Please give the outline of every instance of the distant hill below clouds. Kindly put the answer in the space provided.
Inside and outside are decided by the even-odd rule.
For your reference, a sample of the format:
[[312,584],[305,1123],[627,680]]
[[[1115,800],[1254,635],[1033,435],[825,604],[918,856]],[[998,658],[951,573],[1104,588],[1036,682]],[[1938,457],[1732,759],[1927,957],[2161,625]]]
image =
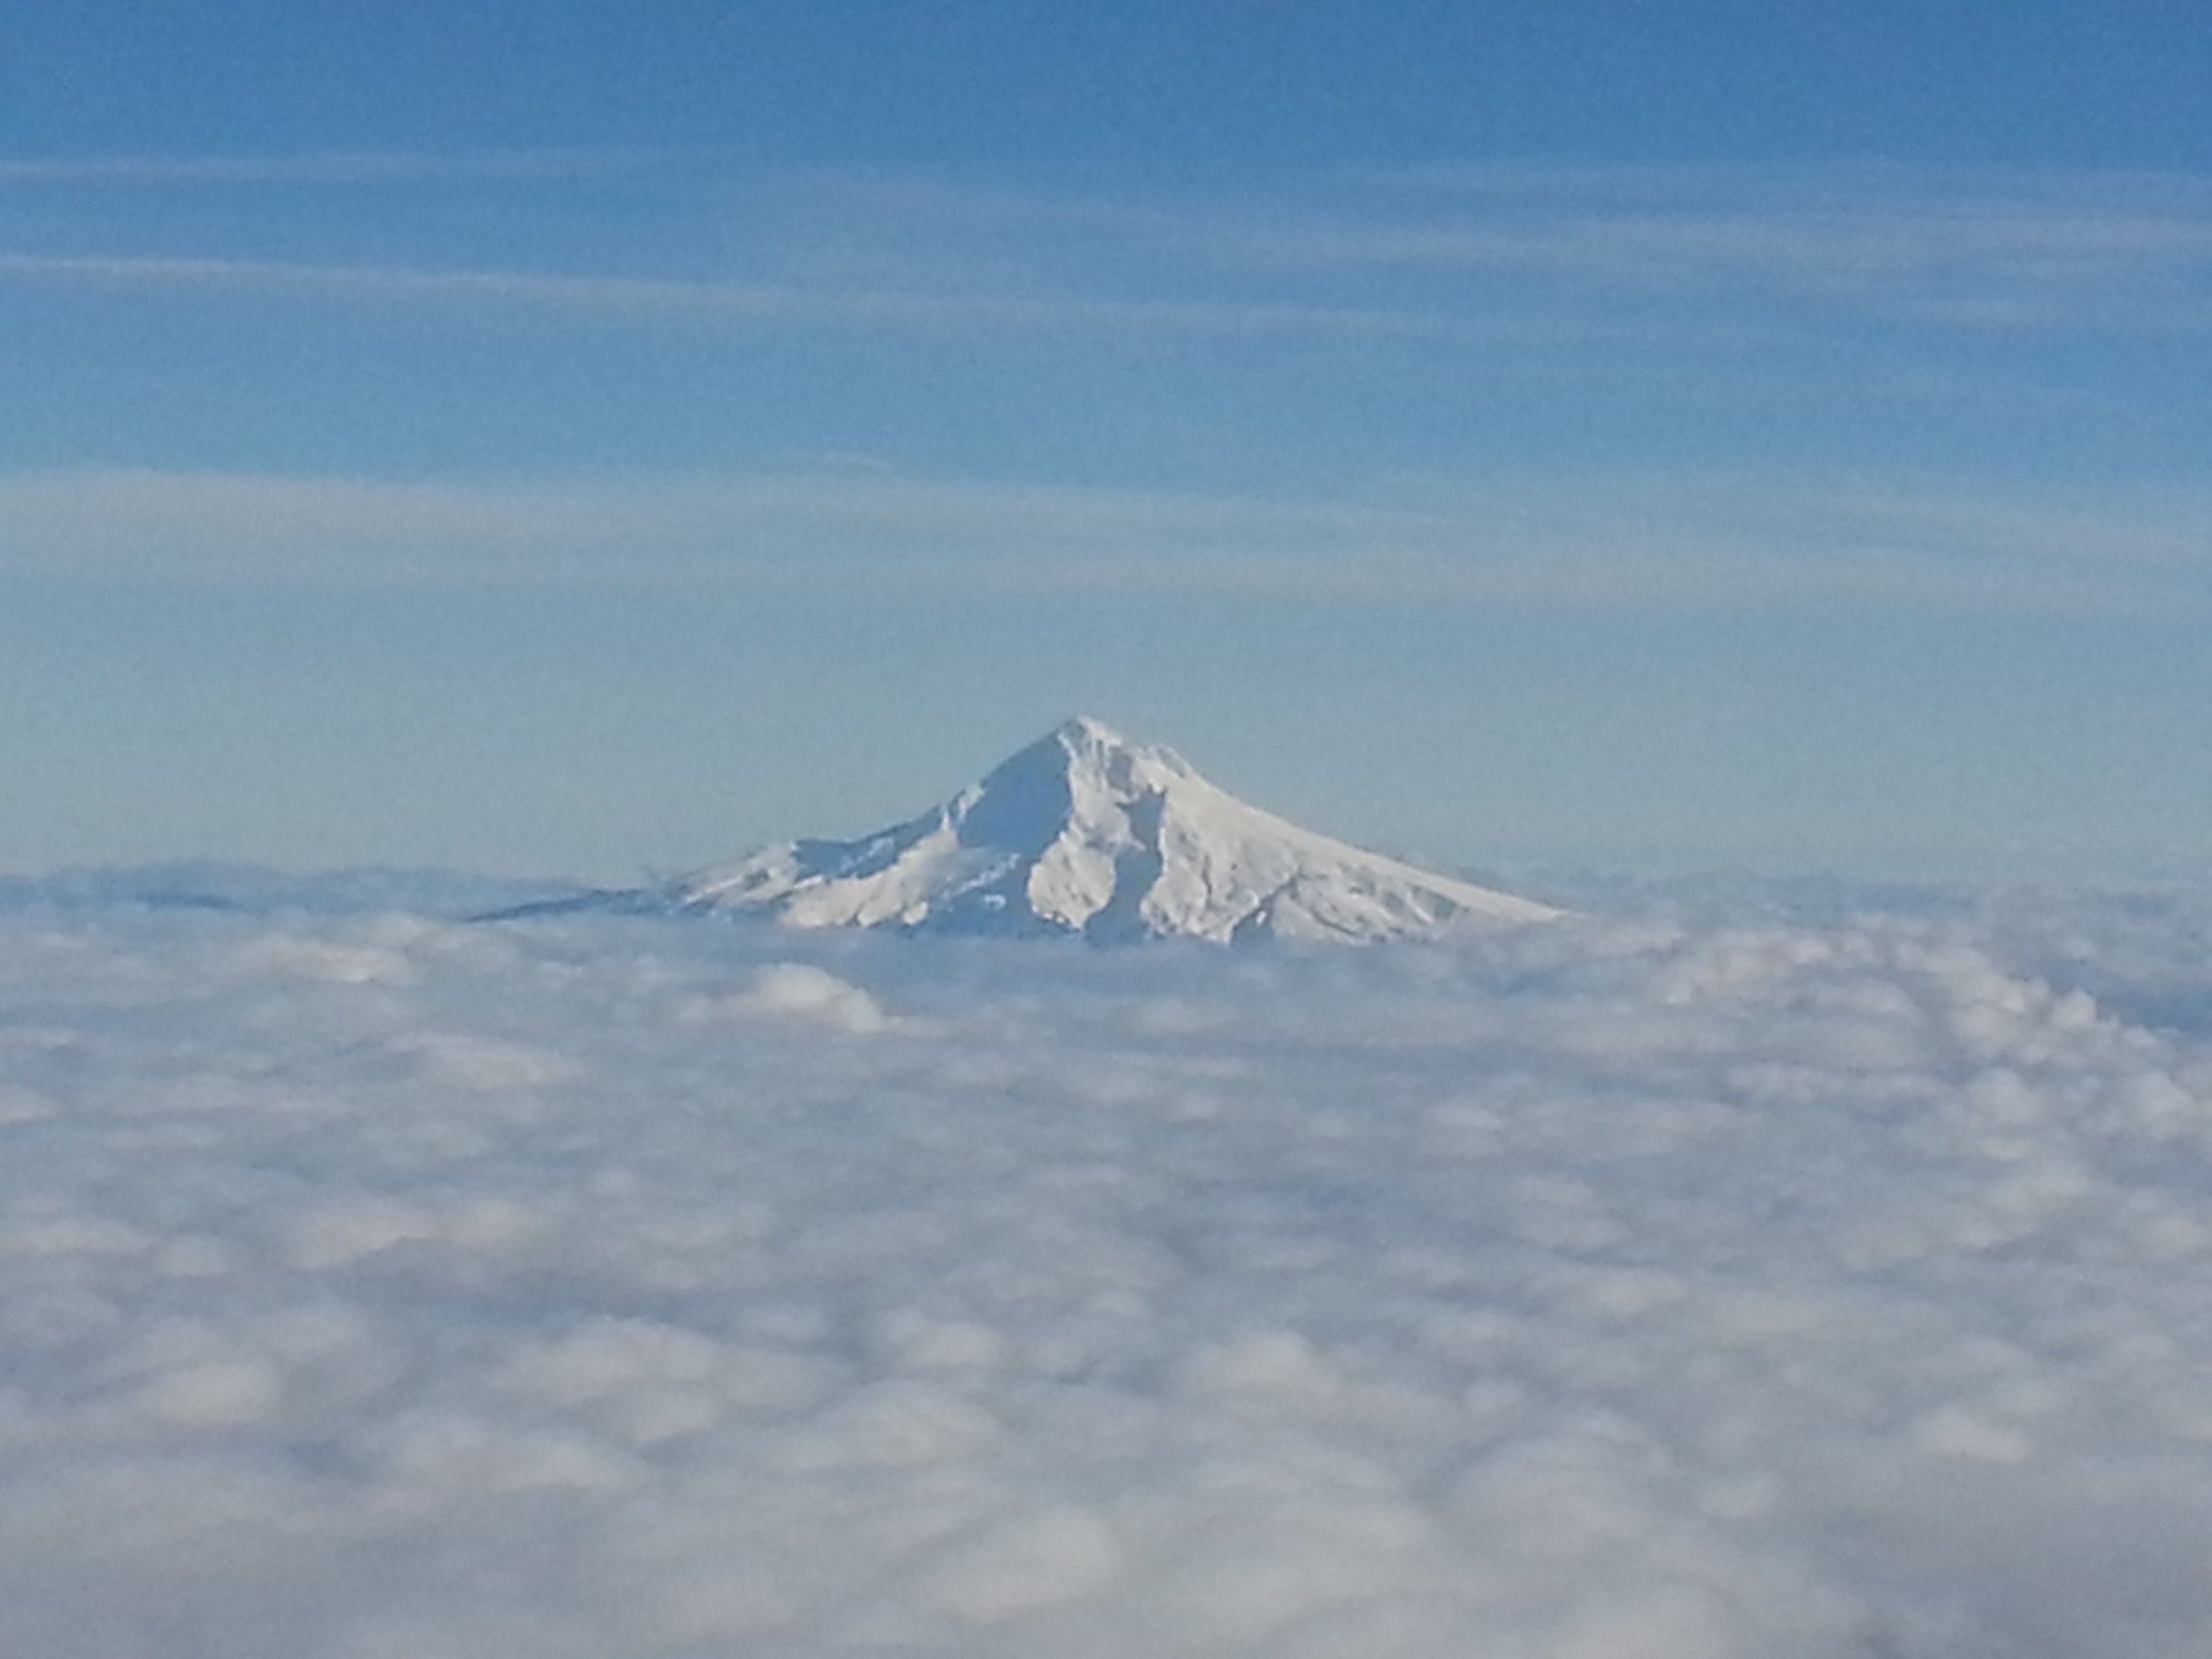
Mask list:
[[1242,802],[1211,783],[1169,748],[1133,742],[1092,719],[1073,719],[1003,762],[976,784],[920,816],[854,841],[793,840],[654,887],[561,897],[495,913],[501,919],[584,910],[754,915],[793,927],[882,927],[915,932],[1024,935],[1071,934],[1102,943],[1181,937],[1227,944],[1271,937],[1361,943],[1440,937],[1468,928],[1523,924],[1557,917],[1553,907],[1425,870],[1308,831]]
[[[37,877],[0,877],[0,909],[43,908],[72,910],[112,908],[258,914],[283,912],[334,915],[391,911],[430,915],[464,916],[547,898],[547,881],[489,877],[441,870],[373,868],[298,873],[212,860],[191,860],[147,865],[71,869]],[[572,885],[571,895],[588,890]]]

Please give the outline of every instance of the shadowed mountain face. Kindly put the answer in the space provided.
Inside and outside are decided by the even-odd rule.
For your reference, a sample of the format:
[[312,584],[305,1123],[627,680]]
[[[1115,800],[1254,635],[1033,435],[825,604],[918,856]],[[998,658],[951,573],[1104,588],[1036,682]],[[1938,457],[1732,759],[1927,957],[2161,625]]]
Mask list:
[[865,926],[954,933],[1079,934],[1098,941],[1187,936],[1224,943],[1270,936],[1364,941],[1436,936],[1463,926],[1543,921],[1557,914],[1543,905],[1416,869],[1298,829],[1226,795],[1166,748],[1131,743],[1093,720],[1073,720],[1005,761],[978,783],[932,811],[860,840],[790,842],[673,882],[657,894],[607,895],[624,906],[757,913],[794,927]]

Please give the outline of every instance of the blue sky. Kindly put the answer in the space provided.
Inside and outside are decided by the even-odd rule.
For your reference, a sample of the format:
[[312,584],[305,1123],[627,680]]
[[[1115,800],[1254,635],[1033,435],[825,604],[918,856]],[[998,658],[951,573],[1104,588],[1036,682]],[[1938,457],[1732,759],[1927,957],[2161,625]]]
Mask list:
[[94,3],[0,19],[0,870],[202,854],[307,866],[418,861],[607,878],[710,860],[788,833],[854,833],[922,805],[1071,711],[1174,742],[1224,784],[1315,826],[1455,863],[1541,857],[2029,872],[2057,860],[2120,872],[2212,853],[2212,33],[2179,4],[1431,5],[350,5]]

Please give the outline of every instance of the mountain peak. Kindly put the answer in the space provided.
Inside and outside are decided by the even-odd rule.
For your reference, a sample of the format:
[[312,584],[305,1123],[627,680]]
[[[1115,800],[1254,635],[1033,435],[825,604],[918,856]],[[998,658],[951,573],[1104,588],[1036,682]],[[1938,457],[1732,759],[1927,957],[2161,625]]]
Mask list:
[[1136,742],[1095,718],[1079,715],[1066,720],[1001,764],[998,771],[1017,764],[1028,757],[1036,757],[1040,764],[1063,764],[1071,770],[1081,769],[1127,780],[1151,777],[1193,775],[1192,769],[1181,756],[1162,744]]
[[1086,715],[1078,715],[1067,719],[1048,733],[1045,741],[1057,741],[1072,753],[1089,748],[1112,749],[1127,749],[1134,746],[1130,740],[1103,721]]
[[1089,821],[1100,813],[1130,806],[1197,775],[1182,757],[1163,746],[1135,743],[1095,719],[1079,717],[1068,720],[1000,763],[954,803],[964,827],[972,825],[971,842],[988,843],[1004,832],[995,827],[1009,817],[1036,827],[1048,841],[1072,819]]
[[1298,829],[1219,791],[1169,748],[1131,741],[1095,718],[1073,717],[1012,756],[968,789],[927,813],[854,842],[791,842],[677,881],[662,890],[661,902],[681,909],[750,912],[794,927],[866,926],[969,933],[1075,933],[1097,940],[1186,935],[1224,943],[1273,935],[1364,941],[1437,935],[1465,924],[1528,922],[1556,915],[1548,907],[1407,866]]

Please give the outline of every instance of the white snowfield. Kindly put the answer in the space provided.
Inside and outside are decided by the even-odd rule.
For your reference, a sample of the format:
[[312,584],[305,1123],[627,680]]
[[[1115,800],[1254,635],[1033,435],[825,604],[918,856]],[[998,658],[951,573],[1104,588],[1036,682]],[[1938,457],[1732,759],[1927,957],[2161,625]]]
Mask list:
[[1181,936],[1224,943],[1267,936],[1358,942],[1434,938],[1462,926],[1547,921],[1559,914],[1547,906],[1415,868],[1304,830],[1243,803],[1210,783],[1168,748],[1133,744],[1094,720],[1073,719],[1015,755],[951,801],[913,820],[854,842],[791,842],[670,884],[663,896],[678,908],[756,910],[795,927],[880,927],[975,933],[1075,933],[1097,941]]

